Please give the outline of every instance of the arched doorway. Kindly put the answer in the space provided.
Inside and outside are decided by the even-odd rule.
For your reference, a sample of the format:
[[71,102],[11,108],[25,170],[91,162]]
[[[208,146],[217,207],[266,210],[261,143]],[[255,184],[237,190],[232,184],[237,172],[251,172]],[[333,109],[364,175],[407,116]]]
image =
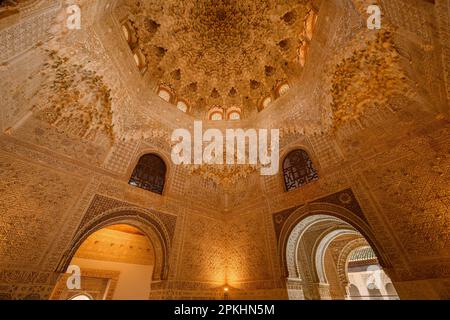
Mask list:
[[69,299],[69,300],[82,301],[86,301],[93,300],[93,298],[87,294],[78,294],[74,296]]
[[[383,269],[387,264],[384,256],[380,254],[379,247],[375,246],[375,241],[368,227],[363,221],[355,219],[356,223],[351,223],[351,219],[342,217],[341,213],[332,214],[319,213],[315,214],[300,214],[286,234],[284,262],[288,272],[288,294],[291,299],[306,299],[310,300],[331,299],[398,299],[390,279]],[[389,288],[390,294],[386,289],[387,283]]]
[[134,169],[130,179],[129,184],[136,187],[155,193],[162,195],[164,190],[165,183],[167,170],[167,167],[163,159],[156,154],[150,153],[142,156],[140,158]]
[[154,246],[145,233],[138,228],[129,224],[114,224],[102,228],[90,234],[78,247],[63,275],[59,279],[51,298],[55,300],[145,300],[149,298],[156,259]]

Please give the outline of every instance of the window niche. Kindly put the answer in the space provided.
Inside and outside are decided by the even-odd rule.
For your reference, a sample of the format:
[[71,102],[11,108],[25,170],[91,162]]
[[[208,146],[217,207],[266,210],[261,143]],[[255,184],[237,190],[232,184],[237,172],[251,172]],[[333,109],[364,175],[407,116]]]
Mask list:
[[290,191],[294,190],[319,179],[318,173],[311,159],[306,151],[298,149],[289,153],[286,157],[283,162],[283,170],[284,180],[286,191]]
[[229,109],[228,107],[226,114],[227,112],[227,120],[234,121],[241,120],[241,109],[238,107],[230,107]]
[[167,168],[165,162],[158,156],[154,154],[146,154],[140,158],[135,168],[129,181],[129,184],[136,187],[162,195],[164,189],[165,183],[165,179]]
[[185,113],[187,113],[189,109],[188,105],[185,101],[181,100],[180,99],[177,103],[177,109]]
[[216,106],[217,107],[212,107],[209,111],[208,115],[208,119],[212,121],[221,121],[225,119],[224,110],[222,107]]

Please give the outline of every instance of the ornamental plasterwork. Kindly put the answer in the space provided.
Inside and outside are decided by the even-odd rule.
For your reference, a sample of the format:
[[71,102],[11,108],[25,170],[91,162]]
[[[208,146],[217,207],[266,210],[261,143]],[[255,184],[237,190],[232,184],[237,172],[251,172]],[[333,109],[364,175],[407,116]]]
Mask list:
[[313,9],[308,1],[235,1],[169,1],[154,0],[150,1],[129,1],[125,3],[130,12],[129,19],[132,31],[136,33],[138,47],[145,56],[149,72],[153,79],[159,79],[159,83],[173,90],[179,98],[186,100],[197,111],[205,111],[213,105],[221,105],[225,107],[236,105],[248,108],[251,112],[255,112],[261,99],[272,95],[272,91],[287,81],[296,78],[301,70],[299,59],[299,49],[306,40],[304,34],[307,17]]
[[332,126],[336,128],[347,122],[359,119],[365,112],[365,108],[383,108],[387,103],[392,95],[399,92],[405,92],[409,89],[406,76],[400,65],[400,56],[395,46],[393,39],[393,32],[385,29],[377,33],[374,39],[367,40],[365,47],[354,51],[352,55],[337,65],[333,76],[331,93],[333,101],[331,108],[332,114]]
[[113,143],[115,138],[112,121],[112,112],[110,90],[103,81],[101,76],[98,76],[94,71],[85,69],[82,65],[72,64],[68,58],[59,56],[57,52],[53,51],[48,51],[49,58],[40,72],[42,79],[41,86],[36,96],[41,99],[34,102],[34,109],[39,118],[61,130],[79,138],[89,140],[95,140],[101,132]]

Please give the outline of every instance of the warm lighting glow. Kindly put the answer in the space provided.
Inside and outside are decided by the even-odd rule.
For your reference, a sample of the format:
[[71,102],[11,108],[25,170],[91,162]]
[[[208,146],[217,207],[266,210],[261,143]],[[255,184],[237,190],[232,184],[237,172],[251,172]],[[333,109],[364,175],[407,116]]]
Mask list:
[[262,103],[262,105],[264,109],[268,107],[271,103],[272,101],[271,97],[268,97],[264,99]]
[[138,55],[138,54],[135,53],[133,57],[134,57],[135,62],[138,67],[140,66],[141,62],[140,63],[140,59]]
[[122,27],[122,29],[123,33],[127,41],[130,41],[130,35],[128,29],[124,24]]
[[278,90],[278,95],[281,96],[285,95],[289,90],[290,88],[289,84],[285,83],[286,84],[281,85]]
[[84,294],[79,294],[81,295],[78,295],[69,299],[70,300],[91,300],[93,299],[88,296]]
[[232,120],[240,120],[240,116],[239,112],[234,111],[229,114],[229,119]]
[[186,103],[180,100],[179,102],[178,100],[177,107],[177,108],[181,111],[185,113],[188,111],[188,107]]
[[215,113],[213,113],[211,117],[211,120],[215,121],[219,121],[224,119],[223,118],[222,114],[221,114],[217,112]]
[[223,108],[219,106],[215,106],[217,107],[212,107],[209,111],[209,119],[215,121],[219,121],[224,120],[224,116],[225,117]]

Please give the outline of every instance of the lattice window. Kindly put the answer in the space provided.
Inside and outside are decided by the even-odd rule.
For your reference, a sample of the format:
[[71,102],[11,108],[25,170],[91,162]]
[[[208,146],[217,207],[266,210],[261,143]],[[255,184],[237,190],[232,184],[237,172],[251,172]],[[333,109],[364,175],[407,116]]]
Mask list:
[[286,189],[286,191],[290,191],[298,188],[311,182],[319,179],[318,174],[308,154],[303,150],[295,150],[288,154],[283,163],[283,171]]
[[162,194],[164,189],[166,170],[166,166],[164,162],[161,158],[156,155],[152,154],[148,154],[141,157],[139,161],[134,170],[129,182],[130,185],[138,187],[158,194]]

